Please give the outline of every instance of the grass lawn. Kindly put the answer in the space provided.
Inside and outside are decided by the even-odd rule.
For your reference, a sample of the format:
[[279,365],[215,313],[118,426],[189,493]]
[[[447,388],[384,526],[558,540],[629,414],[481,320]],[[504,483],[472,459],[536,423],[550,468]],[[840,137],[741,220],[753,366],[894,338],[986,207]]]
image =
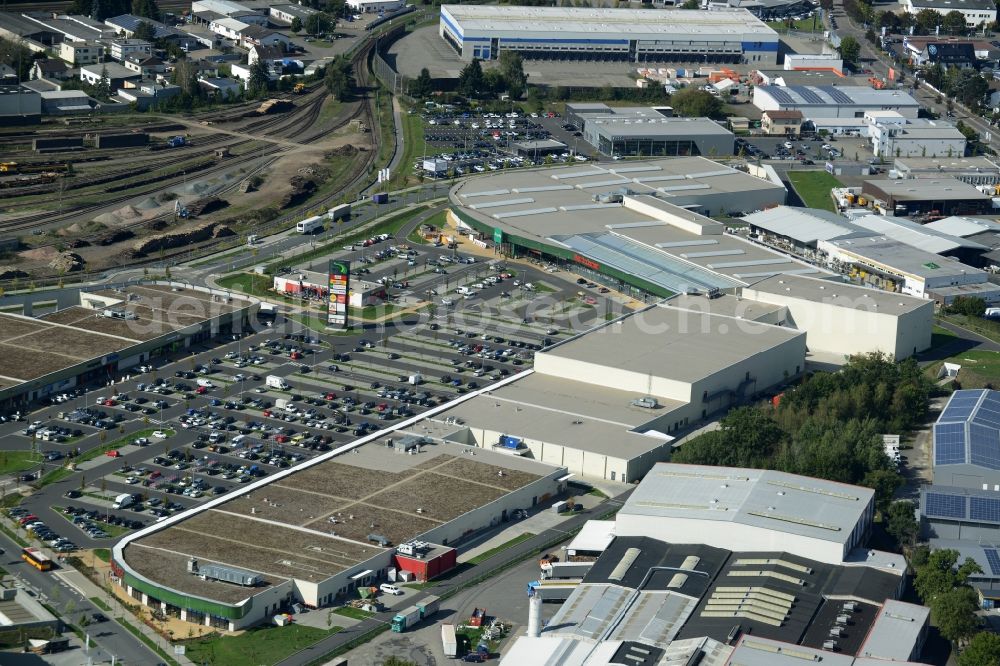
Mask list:
[[218,637],[194,640],[185,642],[187,658],[197,664],[207,663],[216,666],[245,666],[249,664],[274,664],[295,653],[342,629],[339,625],[326,630],[295,624],[282,627],[263,627],[249,630],[237,636]]
[[253,273],[245,273],[241,272],[226,276],[218,281],[219,286],[223,288],[239,291],[255,296],[272,299],[281,298],[271,291],[273,284],[273,280],[270,276]]
[[106,612],[111,612],[111,607],[98,597],[90,597],[89,601],[102,610]]
[[[403,135],[403,153],[399,162],[399,167],[396,173],[392,175],[389,185],[390,190],[399,189],[407,185],[413,175],[413,163],[417,155],[423,154],[424,138],[423,120],[418,113],[408,114],[404,113],[402,117]],[[413,185],[417,182],[417,178],[413,178]]]
[[0,474],[8,474],[20,472],[30,468],[38,464],[40,460],[40,456],[29,451],[0,451]]
[[816,208],[835,212],[835,206],[830,194],[831,189],[837,187],[843,187],[843,183],[825,171],[816,171],[789,171],[787,175],[790,182],[806,207]]
[[359,620],[364,620],[373,616],[374,614],[360,609],[348,606],[335,608],[332,612],[339,615]]
[[105,562],[110,562],[111,556],[111,550],[106,548],[98,548],[94,550],[94,555],[98,558]]
[[808,17],[800,20],[782,21],[782,20],[767,22],[767,25],[779,33],[784,33],[790,30],[810,32],[815,31],[820,32],[824,30],[823,22],[818,17]]
[[501,552],[536,536],[534,533],[527,532],[517,536],[506,542],[479,554],[469,559],[468,563],[473,565],[478,564]]
[[45,474],[38,483],[37,486],[42,487],[60,481],[70,476],[75,472],[65,467],[59,467]]
[[993,387],[1000,387],[1000,353],[990,351],[969,350],[946,360],[948,362],[959,364],[961,369],[957,378],[963,389],[985,388],[988,384]]

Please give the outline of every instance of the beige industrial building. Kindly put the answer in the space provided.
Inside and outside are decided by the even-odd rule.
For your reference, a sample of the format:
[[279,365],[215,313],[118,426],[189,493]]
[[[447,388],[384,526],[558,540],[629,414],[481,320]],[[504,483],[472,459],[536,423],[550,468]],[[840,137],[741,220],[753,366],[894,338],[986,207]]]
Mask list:
[[[667,459],[677,433],[721,411],[740,404],[802,372],[805,366],[806,336],[803,332],[763,322],[782,308],[763,304],[736,314],[717,314],[670,305],[657,305],[621,318],[536,355],[534,373],[513,383],[464,402],[438,416],[457,425],[447,439],[535,459],[564,467],[571,473],[587,478],[632,482],[642,478],[654,464]],[[705,297],[690,297],[694,307]]]
[[744,298],[785,307],[787,311],[786,324],[807,333],[806,343],[810,354],[823,353],[847,355],[881,351],[898,360],[908,357],[930,347],[935,303],[931,301],[833,281],[793,275],[779,275],[765,279],[741,290]]

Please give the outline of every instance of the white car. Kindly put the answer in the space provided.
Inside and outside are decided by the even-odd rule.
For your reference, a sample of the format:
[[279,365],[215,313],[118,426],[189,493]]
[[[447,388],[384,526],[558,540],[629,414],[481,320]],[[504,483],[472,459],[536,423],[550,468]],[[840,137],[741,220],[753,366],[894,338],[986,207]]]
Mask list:
[[157,430],[152,433],[152,437],[159,439],[162,439],[167,437],[167,435],[164,431],[158,430]]
[[385,583],[380,585],[379,589],[382,593],[396,596],[398,595],[402,595],[403,591],[396,586],[388,583]]
[[790,150],[794,148],[794,144],[789,141],[787,141],[783,143],[784,148],[785,148]]

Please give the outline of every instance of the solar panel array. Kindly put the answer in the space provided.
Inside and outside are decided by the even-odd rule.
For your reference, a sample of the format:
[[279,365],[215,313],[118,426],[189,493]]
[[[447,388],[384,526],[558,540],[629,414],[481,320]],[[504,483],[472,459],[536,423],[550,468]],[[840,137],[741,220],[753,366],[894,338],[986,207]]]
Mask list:
[[808,104],[826,104],[827,102],[811,88],[804,86],[794,86],[790,88],[796,93]]
[[788,93],[786,90],[781,87],[775,86],[767,86],[766,91],[771,97],[781,104],[795,104],[796,102]]
[[991,548],[983,548],[991,573],[994,575],[1000,576],[1000,554],[998,554],[997,549]]
[[970,497],[970,516],[972,520],[1000,523],[1000,499],[987,498],[983,497]]
[[997,428],[978,423],[978,416],[969,424],[969,462],[989,469],[1000,470],[1000,432]]
[[972,391],[957,391],[952,396],[938,420],[938,423],[953,421],[965,421],[970,417],[981,397],[983,392],[978,390]]
[[854,104],[854,100],[840,89],[834,86],[821,86],[819,89],[829,95],[836,103],[848,105]]
[[924,514],[928,516],[945,518],[962,519],[967,519],[966,497],[961,495],[950,495],[939,493],[926,493],[925,500]]
[[961,464],[966,462],[965,422],[959,423],[939,423],[934,426],[934,449],[936,465]]

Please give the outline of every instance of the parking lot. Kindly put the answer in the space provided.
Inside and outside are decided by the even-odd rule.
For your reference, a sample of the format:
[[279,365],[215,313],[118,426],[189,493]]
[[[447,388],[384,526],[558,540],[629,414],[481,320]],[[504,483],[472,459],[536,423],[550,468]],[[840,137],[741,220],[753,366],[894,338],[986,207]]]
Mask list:
[[[434,305],[415,316],[365,327],[349,335],[329,335],[305,329],[295,321],[284,321],[251,335],[220,340],[142,368],[111,387],[62,393],[26,421],[1,423],[0,430],[13,449],[27,450],[45,441],[37,468],[25,472],[23,483],[33,483],[72,462],[74,471],[34,492],[21,506],[44,530],[30,535],[70,553],[75,548],[107,547],[123,534],[300,463],[362,436],[531,367],[536,352],[621,311],[623,299],[603,287],[548,265],[528,266],[489,262],[442,247],[420,246],[415,255],[392,258],[395,264],[372,262],[369,280],[390,276],[411,261],[419,264],[419,275],[408,278],[399,295],[429,298]],[[372,248],[356,247],[344,253],[373,253]]]

